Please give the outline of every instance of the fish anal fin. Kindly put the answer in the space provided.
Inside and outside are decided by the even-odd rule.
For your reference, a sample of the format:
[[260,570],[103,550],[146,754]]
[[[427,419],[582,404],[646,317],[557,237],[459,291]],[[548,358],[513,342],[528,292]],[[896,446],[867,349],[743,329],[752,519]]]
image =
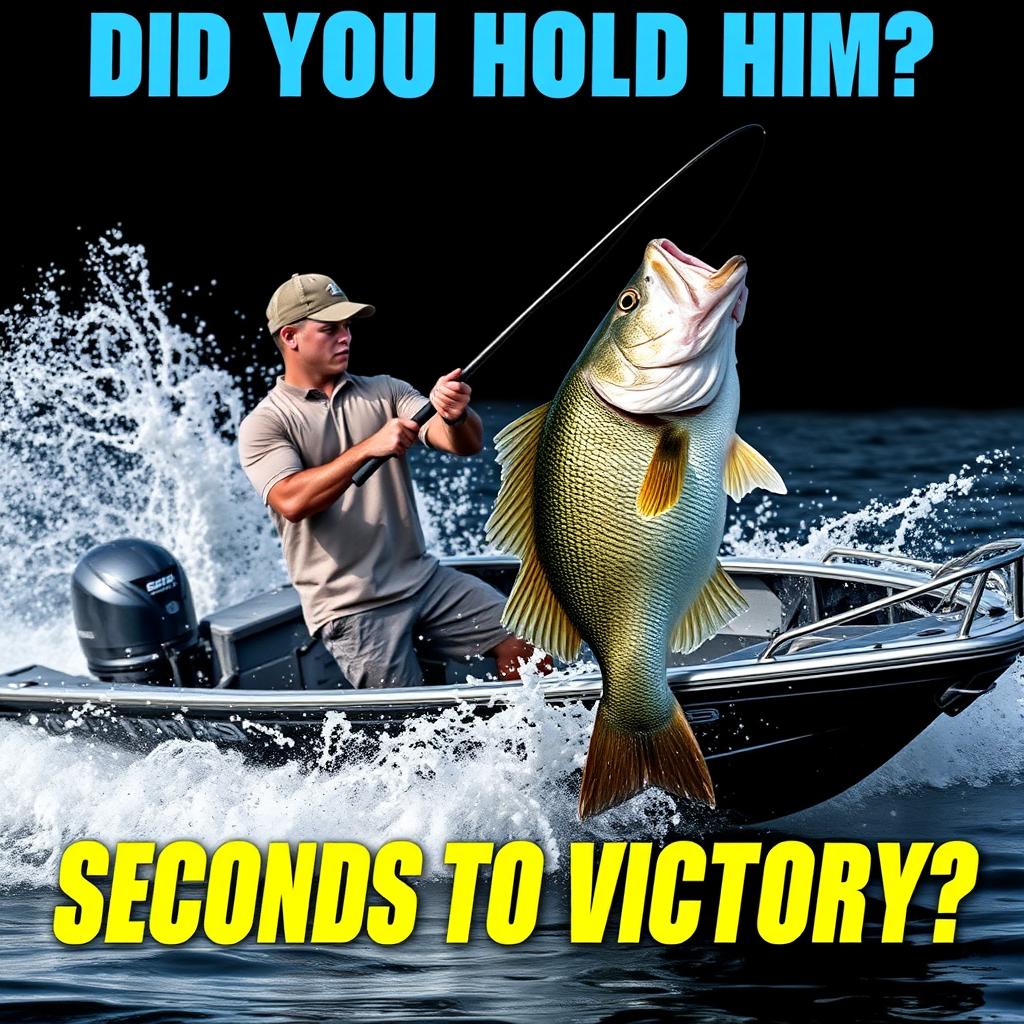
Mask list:
[[522,564],[502,615],[502,625],[550,654],[568,662],[578,657],[582,646],[582,638],[554,594],[535,552],[531,552]]
[[619,731],[608,725],[603,703],[598,710],[584,769],[579,801],[579,816],[584,819],[623,803],[649,786],[656,786],[669,793],[715,807],[713,784],[703,754],[681,707],[677,703],[669,722],[658,730],[640,733]]
[[708,639],[749,607],[747,601],[719,562],[715,571],[697,597],[680,618],[671,635],[670,646],[673,651],[688,653],[697,649]]
[[787,493],[787,488],[781,477],[772,465],[759,452],[737,435],[734,435],[725,463],[723,475],[723,485],[726,492],[734,501],[739,501],[754,488],[761,488],[774,493],[783,494]]
[[638,513],[644,518],[655,518],[675,506],[678,502],[682,491],[688,455],[688,436],[686,432],[673,427],[663,427],[653,456],[638,494],[636,504]]

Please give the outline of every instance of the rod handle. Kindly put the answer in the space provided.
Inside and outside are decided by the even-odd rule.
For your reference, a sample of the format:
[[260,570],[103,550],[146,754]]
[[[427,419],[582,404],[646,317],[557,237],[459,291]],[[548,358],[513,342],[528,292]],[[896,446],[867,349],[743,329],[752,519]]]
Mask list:
[[[360,467],[352,477],[352,482],[357,486],[361,486],[382,466],[393,456],[378,456],[369,460]],[[435,414],[435,409],[428,400],[411,418],[421,427]]]

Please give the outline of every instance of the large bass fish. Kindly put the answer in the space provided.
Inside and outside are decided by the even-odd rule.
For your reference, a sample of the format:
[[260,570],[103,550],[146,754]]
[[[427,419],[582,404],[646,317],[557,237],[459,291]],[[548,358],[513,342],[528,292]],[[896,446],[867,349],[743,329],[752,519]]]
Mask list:
[[728,495],[738,500],[756,486],[784,494],[784,483],[768,462],[734,433],[740,404],[734,340],[747,299],[745,260],[738,255],[716,270],[663,239],[649,242],[642,263],[569,371],[553,400],[508,425],[495,437],[503,482],[486,532],[490,540],[523,563],[505,608],[504,625],[567,662],[577,657],[585,640],[600,664],[604,686],[583,774],[578,811],[583,818],[619,804],[649,785],[715,806],[712,781],[698,743],[666,679],[667,651],[693,651],[746,608],[744,598],[718,562]]

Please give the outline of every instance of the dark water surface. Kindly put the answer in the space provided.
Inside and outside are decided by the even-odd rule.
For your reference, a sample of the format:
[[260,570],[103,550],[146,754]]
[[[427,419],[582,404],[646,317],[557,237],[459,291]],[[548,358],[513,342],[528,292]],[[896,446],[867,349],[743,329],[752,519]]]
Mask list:
[[[730,946],[699,937],[676,948],[654,944],[579,946],[569,943],[567,869],[548,875],[537,931],[521,946],[503,948],[485,937],[479,900],[472,941],[464,947],[444,943],[449,887],[443,879],[419,885],[420,906],[414,938],[390,948],[363,939],[340,947],[242,945],[222,949],[197,940],[182,948],[105,946],[63,947],[51,935],[52,908],[58,900],[43,821],[80,818],[83,795],[69,775],[55,784],[45,766],[68,773],[67,749],[26,772],[8,735],[0,737],[0,763],[5,779],[18,779],[18,794],[0,787],[0,803],[24,809],[3,813],[0,844],[8,880],[0,896],[0,1018],[13,1021],[271,1021],[484,1019],[489,1020],[640,1021],[668,1015],[691,1021],[1024,1020],[1024,712],[1019,665],[957,719],[942,720],[855,791],[799,815],[742,831],[744,840],[970,840],[981,854],[977,888],[961,902],[955,943],[933,945],[934,892],[920,892],[911,908],[905,944],[880,944],[877,900],[872,896],[863,944],[771,946],[755,937]],[[995,537],[1024,534],[1024,494],[1018,453],[1008,449],[1024,436],[1024,413],[1017,410],[966,413],[942,410],[852,415],[823,412],[746,414],[739,432],[771,459],[790,485],[790,495],[744,504],[727,537],[728,550],[818,558],[829,546],[877,546],[937,560]],[[437,535],[453,550],[478,537],[498,479],[489,461],[474,469],[429,452],[415,452],[413,466]],[[445,809],[409,798],[406,838],[425,836]],[[489,435],[523,409],[504,402],[482,406]],[[125,820],[116,790],[100,789],[96,798]],[[346,819],[327,834],[278,835],[291,839],[345,838]],[[173,839],[189,835],[186,819],[168,824]],[[125,784],[157,786],[157,779],[137,774]],[[34,804],[23,791],[35,785],[41,794]],[[63,840],[83,837],[70,825]],[[212,801],[219,780],[207,778]]]
[[867,927],[862,945],[772,946],[754,939],[732,946],[696,941],[679,946],[572,945],[568,933],[568,897],[561,879],[549,880],[536,932],[520,947],[502,947],[486,938],[482,910],[475,915],[472,940],[467,946],[445,945],[448,886],[440,881],[420,886],[420,909],[413,939],[388,949],[364,940],[338,947],[241,945],[226,949],[195,941],[180,949],[93,945],[72,950],[58,945],[48,933],[54,893],[17,891],[6,894],[3,903],[4,1019],[104,1021],[284,1021],[440,1019],[638,1021],[665,1014],[696,1021],[891,1020],[1021,1020],[1024,979],[1024,785],[997,784],[982,788],[953,787],[891,797],[854,815],[811,811],[797,827],[747,830],[743,838],[846,837],[860,841],[964,838],[976,844],[983,855],[977,890],[963,901],[955,944],[931,945],[932,912],[911,906],[905,944],[881,945],[877,927]]

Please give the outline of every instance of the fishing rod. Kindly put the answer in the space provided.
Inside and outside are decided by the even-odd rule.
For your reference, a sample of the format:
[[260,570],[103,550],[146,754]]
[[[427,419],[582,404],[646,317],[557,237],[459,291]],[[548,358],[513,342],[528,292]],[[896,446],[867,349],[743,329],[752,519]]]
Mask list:
[[[477,372],[508,338],[515,328],[618,231],[631,220],[652,200],[687,170],[726,142],[744,132],[754,130],[766,134],[764,127],[759,124],[751,123],[733,130],[719,138],[697,154],[664,181],[613,227],[504,329],[462,370],[459,379],[464,382]],[[353,474],[352,482],[361,487],[391,456],[378,456],[367,461]],[[421,427],[437,412],[429,399],[411,418]]]

